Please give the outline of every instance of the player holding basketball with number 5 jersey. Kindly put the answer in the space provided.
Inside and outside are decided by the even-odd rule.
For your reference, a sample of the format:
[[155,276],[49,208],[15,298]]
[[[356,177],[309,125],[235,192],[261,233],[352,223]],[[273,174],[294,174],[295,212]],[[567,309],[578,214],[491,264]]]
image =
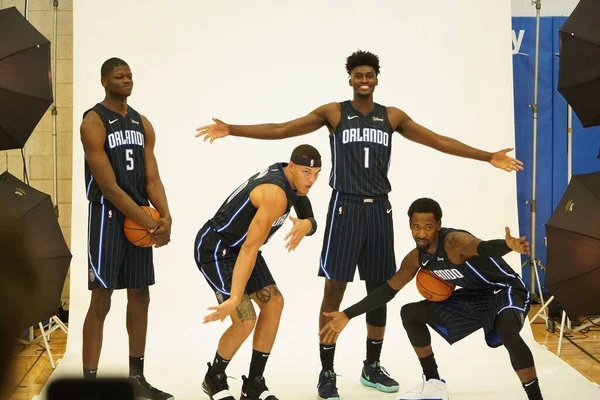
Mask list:
[[491,347],[506,346],[511,362],[530,400],[542,399],[532,354],[519,333],[526,319],[529,308],[529,293],[518,274],[501,257],[513,250],[521,254],[529,254],[529,246],[524,237],[514,238],[507,227],[505,239],[483,241],[465,231],[441,227],[442,210],[437,202],[428,198],[421,198],[413,202],[408,211],[410,227],[417,247],[406,255],[397,273],[385,284],[359,302],[341,312],[325,314],[333,318],[319,334],[327,340],[335,340],[351,318],[387,303],[409,282],[414,278],[420,268],[431,271],[442,279],[460,287],[447,299],[439,302],[425,301],[403,305],[401,312],[402,320],[410,341],[422,365],[424,377],[423,383],[416,388],[402,394],[399,400],[426,399],[448,400],[448,394],[445,381],[440,379],[433,353],[428,325],[441,335],[451,345],[483,327],[486,343]]
[[[102,345],[104,321],[109,311],[113,290],[126,288],[128,298],[126,324],[129,337],[129,376],[138,400],[166,400],[174,397],[151,386],[146,380],[143,372],[149,301],[149,286],[155,283],[152,247],[136,247],[126,239],[123,225],[126,217],[151,232],[157,248],[170,242],[171,218],[164,187],[161,181],[154,152],[156,136],[151,123],[127,104],[127,98],[132,94],[133,82],[131,70],[125,61],[112,57],[101,66],[101,82],[105,90],[104,100],[85,112],[81,128],[81,137],[85,154],[86,195],[89,201],[88,240],[88,286],[92,293],[90,305],[83,327],[83,359],[84,379],[95,379]],[[149,200],[159,212],[162,218],[155,220],[139,206],[149,206]]]
[[[318,275],[325,278],[325,288],[319,316],[319,325],[322,329],[329,320],[321,313],[339,310],[347,284],[352,281],[358,265],[360,279],[364,280],[367,292],[371,292],[386,282],[396,272],[392,211],[388,198],[391,187],[388,177],[393,133],[397,132],[408,139],[445,153],[491,163],[494,167],[509,171],[520,171],[522,163],[506,154],[511,148],[491,153],[473,148],[451,138],[439,135],[413,121],[406,113],[395,107],[386,107],[374,102],[373,93],[378,84],[379,58],[375,54],[359,50],[346,59],[346,71],[349,76],[348,84],[353,88],[353,100],[330,103],[320,106],[305,116],[285,123],[253,125],[230,125],[214,118],[215,124],[199,127],[197,136],[207,135],[203,139],[213,141],[228,135],[262,139],[282,139],[306,134],[327,126],[329,134],[332,157],[332,169],[329,182],[333,190],[329,205]],[[371,310],[366,314],[367,332],[366,358],[363,364],[360,380],[364,385],[385,392],[398,392],[399,384],[379,365],[387,317],[386,305],[379,309]],[[318,397],[323,400],[339,400],[334,363],[335,342],[320,342],[321,371],[318,380]]]

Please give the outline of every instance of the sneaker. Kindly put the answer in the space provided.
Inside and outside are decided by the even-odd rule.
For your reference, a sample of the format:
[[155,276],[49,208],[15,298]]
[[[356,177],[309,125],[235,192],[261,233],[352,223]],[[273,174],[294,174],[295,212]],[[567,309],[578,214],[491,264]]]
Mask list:
[[339,396],[336,385],[336,374],[332,371],[327,370],[322,370],[319,376],[318,389],[318,395],[319,400],[339,400]]
[[129,380],[133,387],[136,400],[173,400],[174,396],[168,393],[162,391],[152,386],[148,383],[143,375],[137,375],[133,376],[129,376]]
[[400,395],[399,400],[429,399],[432,400],[448,400],[449,397],[445,380],[432,379],[426,380],[425,376],[423,376],[423,383],[411,390]]
[[241,391],[241,395],[240,400],[279,400],[274,394],[270,393],[263,376],[258,376],[252,379],[248,379],[246,376],[242,376],[243,383]]
[[[229,391],[229,387],[227,383],[227,374],[218,374],[213,376],[209,376],[209,372],[207,370],[202,386],[203,391],[206,393],[211,400],[235,400],[235,397]],[[211,364],[207,363],[210,372]]]
[[365,360],[360,378],[360,382],[365,386],[372,387],[382,392],[391,393],[399,391],[399,385],[380,364],[379,360],[370,366]]

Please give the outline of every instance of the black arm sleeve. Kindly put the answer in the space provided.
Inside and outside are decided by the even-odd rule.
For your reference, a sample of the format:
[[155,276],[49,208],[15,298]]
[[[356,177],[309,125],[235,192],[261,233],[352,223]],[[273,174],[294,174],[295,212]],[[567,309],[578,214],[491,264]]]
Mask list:
[[313,212],[310,200],[307,196],[299,196],[299,197],[294,206],[296,214],[299,219],[308,219],[312,225],[312,229],[308,232],[306,236],[310,236],[315,233],[317,229],[317,225]]
[[508,253],[512,251],[507,245],[505,240],[501,239],[495,239],[497,240],[484,241],[480,242],[477,247],[477,251],[479,255],[487,257],[501,257]]
[[349,307],[343,311],[349,319],[378,308],[384,305],[395,297],[398,292],[398,290],[393,289],[387,282],[372,292],[362,300],[355,304]]

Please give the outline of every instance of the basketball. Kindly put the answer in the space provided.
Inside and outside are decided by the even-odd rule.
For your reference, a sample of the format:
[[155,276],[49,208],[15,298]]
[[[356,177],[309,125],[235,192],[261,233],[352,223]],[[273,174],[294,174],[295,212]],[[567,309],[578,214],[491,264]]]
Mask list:
[[[136,246],[141,247],[149,247],[155,244],[154,240],[148,231],[148,230],[142,227],[126,216],[124,223],[124,231],[125,235],[129,242]],[[149,214],[153,219],[158,220],[160,217],[160,213],[155,209],[151,207],[147,206],[141,206],[141,208]]]
[[433,302],[440,302],[446,300],[452,295],[456,285],[443,280],[430,271],[421,268],[417,274],[416,283],[419,293],[426,299]]

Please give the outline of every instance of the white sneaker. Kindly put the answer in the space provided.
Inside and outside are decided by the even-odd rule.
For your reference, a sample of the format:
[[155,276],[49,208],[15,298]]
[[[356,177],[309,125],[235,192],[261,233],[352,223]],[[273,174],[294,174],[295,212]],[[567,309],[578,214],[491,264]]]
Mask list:
[[448,400],[449,397],[445,380],[432,379],[426,380],[424,375],[423,377],[423,383],[409,391],[405,392],[400,395],[399,400],[413,400],[417,399],[438,400]]

